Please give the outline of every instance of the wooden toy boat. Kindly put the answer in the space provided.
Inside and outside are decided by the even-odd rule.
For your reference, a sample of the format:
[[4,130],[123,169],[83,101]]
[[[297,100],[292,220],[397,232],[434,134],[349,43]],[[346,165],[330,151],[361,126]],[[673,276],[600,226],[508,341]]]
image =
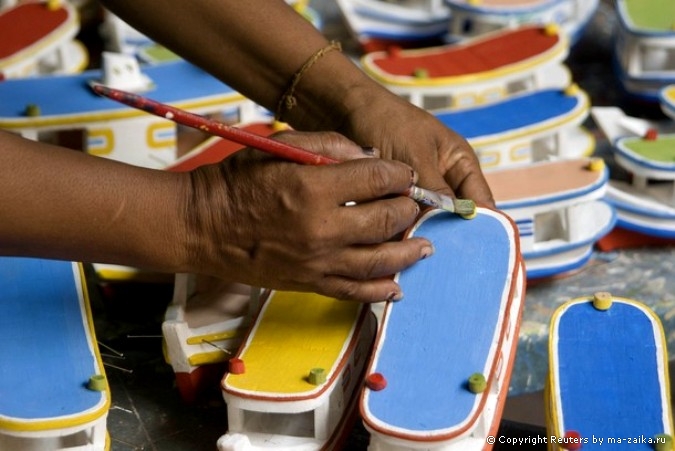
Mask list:
[[88,63],[88,53],[84,46],[74,39],[80,28],[77,10],[67,1],[50,0],[21,2],[8,8],[0,10],[0,79],[20,78],[39,75],[76,73],[84,70]]
[[610,449],[672,450],[673,425],[670,397],[667,351],[663,328],[659,319],[646,305],[630,299],[613,296],[609,293],[598,293],[594,296],[578,298],[567,302],[558,308],[552,317],[549,338],[549,378],[546,392],[548,436],[557,438],[556,443],[548,443],[548,450],[569,449],[598,450]]
[[568,53],[568,39],[559,33],[557,26],[526,25],[515,29],[504,29],[466,40],[461,43],[421,49],[401,50],[393,47],[387,51],[370,52],[362,57],[361,65],[370,76],[391,90],[418,106],[426,109],[457,108],[494,102],[515,93],[550,88],[562,89],[570,85],[571,77],[569,71],[563,63]]
[[577,158],[590,155],[595,150],[595,141],[592,135],[580,126],[589,113],[590,106],[588,96],[574,84],[564,90],[553,89],[517,94],[495,103],[457,110],[437,110],[432,112],[442,122],[467,139],[477,153],[482,167],[486,170],[501,167],[520,165],[552,158]]
[[173,300],[167,309],[162,326],[166,359],[173,369],[176,376],[176,385],[183,400],[190,403],[207,393],[218,389],[219,381],[227,369],[226,363],[239,346],[250,325],[256,303],[257,290],[243,284],[223,284],[214,279],[187,274],[176,274]]
[[365,49],[397,44],[408,45],[413,45],[436,39],[440,40],[447,32],[449,17],[449,11],[442,0],[336,0],[350,32]]
[[376,326],[374,317],[366,304],[342,301],[315,294],[273,291],[263,303],[253,326],[238,353],[230,362],[230,372],[223,378],[222,389],[227,406],[229,431],[218,440],[219,451],[241,451],[271,449],[300,450],[339,449],[356,417],[356,395],[363,379],[363,370],[367,361]]
[[618,19],[614,52],[616,73],[619,80],[626,93],[636,98],[655,103],[658,101],[658,93],[661,88],[669,84],[675,83],[675,31],[673,27],[673,17],[675,17],[675,4],[667,0],[617,0],[616,5]]
[[451,11],[451,18],[449,26],[449,35],[451,39],[457,40],[481,34],[503,28],[529,23],[545,24],[550,23],[557,23],[569,37],[572,44],[578,41],[599,4],[599,0],[482,0],[478,1],[470,0],[445,0]]
[[592,253],[594,244],[614,227],[616,220],[614,209],[602,200],[608,184],[608,171],[603,160],[586,158],[533,163],[531,165],[487,171],[485,175],[494,195],[497,206],[515,221],[519,230],[521,249],[526,268],[528,280],[532,280],[564,274],[578,269],[587,263]]
[[624,137],[616,140],[613,148],[615,161],[630,173],[630,180],[611,180],[607,192],[607,199],[617,210],[618,220],[617,224],[623,228],[647,235],[670,239],[675,237],[675,134],[660,134],[652,133],[645,137]]
[[80,151],[145,167],[164,168],[177,159],[177,126],[172,121],[157,117],[95,94],[88,85],[93,82],[104,82],[112,87],[131,91],[146,90],[148,97],[200,114],[229,114],[228,119],[233,123],[245,122],[256,116],[254,104],[218,80],[183,60],[139,68],[132,57],[114,54],[106,54],[110,63],[103,71],[94,70],[75,75],[49,76],[26,79],[7,80],[0,84],[0,128],[15,132],[32,139],[49,140],[66,131],[76,135]]
[[[189,403],[218,387],[226,368],[225,364],[240,345],[258,305],[259,290],[242,284],[223,284],[211,279],[190,274],[176,274],[175,279],[173,300],[167,308],[162,326],[167,361],[172,367],[176,375],[176,385],[183,400]],[[206,164],[217,163],[243,147],[239,144],[217,137],[211,137],[175,162],[166,170],[177,171],[188,171]],[[239,127],[266,137],[276,130],[271,123],[259,122]],[[126,268],[129,273],[143,272],[134,268]]]
[[61,451],[72,450],[100,451],[109,449],[109,440],[106,430],[106,420],[111,401],[102,361],[98,349],[82,267],[78,263],[27,258],[0,257],[0,301],[3,311],[0,321],[0,332],[3,344],[0,348],[0,449],[16,451],[47,450]]
[[396,451],[417,449],[470,451],[491,449],[487,436],[496,434],[508,389],[525,293],[524,276],[516,227],[506,215],[496,211],[478,208],[476,217],[470,220],[439,210],[427,211],[410,231],[409,236],[423,236],[431,240],[435,248],[435,254],[396,275],[405,295],[402,301],[386,303],[360,402],[361,413],[365,427],[371,434],[370,451]]
[[[668,182],[646,180],[645,191],[631,186],[635,180],[631,174],[625,175],[620,173],[629,170],[619,164],[623,160],[621,156],[613,159],[618,165],[614,179],[609,182],[607,200],[613,204],[618,214],[617,225],[611,232],[597,242],[597,248],[605,252],[623,248],[671,245],[675,243],[672,233],[663,233],[662,223],[668,222],[667,218],[651,208],[649,190],[662,191],[661,197],[666,193]],[[668,136],[672,132],[673,123],[628,116],[618,107],[593,107],[591,113],[594,120],[610,143],[616,143],[620,140],[630,138],[637,142],[648,136],[657,140],[660,134]],[[643,143],[637,147],[642,147]]]

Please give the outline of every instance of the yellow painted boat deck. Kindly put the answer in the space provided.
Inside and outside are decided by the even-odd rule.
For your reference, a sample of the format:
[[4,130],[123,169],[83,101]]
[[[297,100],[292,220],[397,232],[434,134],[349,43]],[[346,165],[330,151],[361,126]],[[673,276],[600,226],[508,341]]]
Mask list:
[[362,304],[342,301],[310,293],[274,292],[265,304],[246,342],[238,356],[245,364],[244,374],[228,374],[223,381],[223,388],[228,392],[260,399],[292,397],[296,399],[309,398],[320,393],[326,384],[315,385],[308,383],[308,375],[312,369],[323,368],[329,382],[339,371],[344,355],[357,328],[362,310]]

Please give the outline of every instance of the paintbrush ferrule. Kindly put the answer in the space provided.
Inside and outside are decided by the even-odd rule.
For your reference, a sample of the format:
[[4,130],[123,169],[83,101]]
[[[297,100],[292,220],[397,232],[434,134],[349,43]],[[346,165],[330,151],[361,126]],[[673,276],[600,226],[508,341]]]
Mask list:
[[409,197],[425,205],[444,210],[449,212],[458,214],[469,219],[474,216],[476,211],[476,206],[473,201],[464,199],[458,199],[416,186],[414,186],[409,189]]

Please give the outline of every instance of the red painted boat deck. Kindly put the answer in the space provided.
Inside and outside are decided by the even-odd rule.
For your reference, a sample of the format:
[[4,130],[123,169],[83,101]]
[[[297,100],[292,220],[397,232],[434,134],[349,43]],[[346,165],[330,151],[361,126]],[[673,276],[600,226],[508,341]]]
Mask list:
[[381,70],[392,75],[410,76],[418,69],[424,68],[429,78],[458,76],[489,71],[537,56],[554,47],[561,39],[557,32],[548,32],[545,27],[537,26],[520,28],[504,34],[499,33],[492,37],[465,45],[453,45],[444,47],[444,50],[434,53],[428,51],[420,52],[388,52],[380,58],[374,58],[373,63]]
[[0,60],[7,58],[35,44],[58,29],[69,21],[73,20],[68,9],[61,6],[51,11],[45,3],[24,3],[0,13]]
[[[244,148],[241,144],[225,139],[218,138],[206,141],[201,148],[197,148],[186,154],[183,158],[166,169],[175,172],[186,172],[204,165],[217,163],[236,152]],[[275,132],[274,128],[270,124],[261,122],[257,123],[248,124],[239,128],[243,129],[261,136],[269,136]]]

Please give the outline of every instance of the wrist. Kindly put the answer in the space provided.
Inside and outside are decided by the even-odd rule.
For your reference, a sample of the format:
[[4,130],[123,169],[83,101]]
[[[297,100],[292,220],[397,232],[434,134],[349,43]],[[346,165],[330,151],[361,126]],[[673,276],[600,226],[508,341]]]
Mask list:
[[[340,130],[346,127],[353,112],[362,108],[367,104],[368,100],[374,93],[383,88],[369,77],[344,55],[338,52],[328,52],[303,74],[294,91],[295,104],[292,108],[284,110],[283,119],[298,130],[318,131],[323,130]],[[335,78],[335,74],[340,74],[339,78]]]

